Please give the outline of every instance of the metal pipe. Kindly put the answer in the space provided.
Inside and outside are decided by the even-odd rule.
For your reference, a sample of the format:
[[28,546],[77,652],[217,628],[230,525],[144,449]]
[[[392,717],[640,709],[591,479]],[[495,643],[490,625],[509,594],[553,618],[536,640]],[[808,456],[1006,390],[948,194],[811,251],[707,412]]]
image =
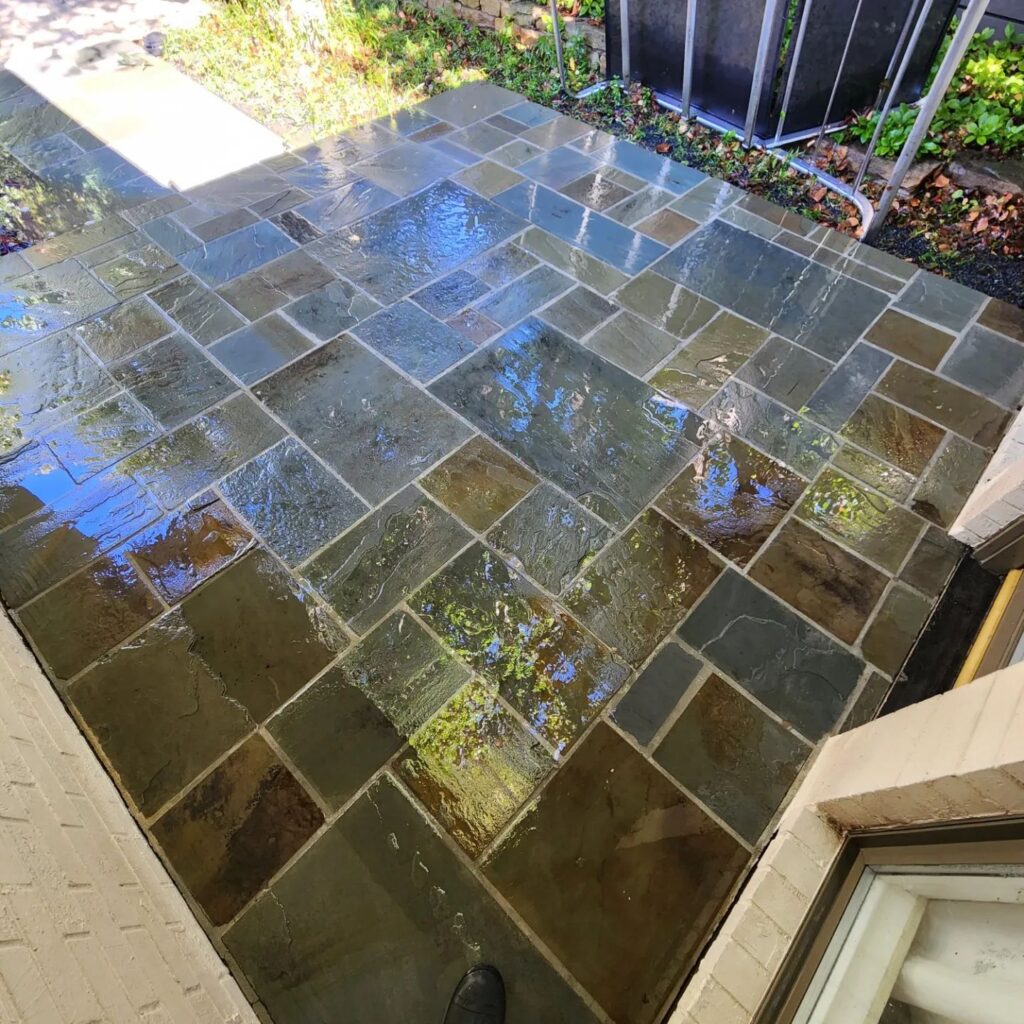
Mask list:
[[988,7],[989,0],[969,0],[953,39],[928,92],[922,101],[919,111],[906,141],[896,162],[893,172],[880,197],[876,213],[863,237],[863,241],[870,242],[877,236],[890,210],[896,195],[929,129],[940,104],[971,41]]
[[757,48],[744,131],[743,144],[745,148],[749,147],[753,139],[754,129],[762,95],[770,42],[775,30],[778,10],[781,0],[766,0],[760,36]]
[[816,138],[814,149],[817,152],[825,132],[838,89],[858,20],[862,5],[862,0],[858,0],[853,16],[844,49],[836,72],[836,76],[819,132]]
[[631,74],[630,55],[629,20],[629,0],[619,0],[620,23],[621,59],[621,75],[624,85],[629,85]]
[[886,121],[906,72],[913,58],[920,37],[935,0],[924,0],[911,37],[889,89],[863,160],[855,178],[853,189],[859,191]]
[[898,40],[892,54],[891,59],[874,105],[877,107],[882,100],[888,84],[892,80],[907,34],[914,19],[919,0],[912,0]]
[[552,29],[556,54],[556,58],[562,91],[575,100],[583,99],[600,91],[607,87],[609,82],[604,80],[587,87],[576,93],[572,92],[569,87],[564,62],[563,47],[561,37],[561,20],[557,5],[557,0],[550,0],[550,6],[552,22]]
[[686,0],[686,10],[684,52],[684,63],[681,96],[682,113],[685,118],[689,118],[691,114],[692,83],[696,22],[696,0]]
[[787,82],[773,145],[779,145],[788,108],[795,80],[797,68],[800,58],[806,29],[812,5],[812,0],[805,0],[796,39],[794,43]]

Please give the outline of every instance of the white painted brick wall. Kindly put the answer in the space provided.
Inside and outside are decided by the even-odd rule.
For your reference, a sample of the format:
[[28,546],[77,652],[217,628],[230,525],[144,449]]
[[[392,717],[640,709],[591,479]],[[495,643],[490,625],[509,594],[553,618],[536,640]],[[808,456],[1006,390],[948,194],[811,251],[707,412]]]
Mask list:
[[149,1024],[256,1024],[257,1018],[155,855],[149,848],[105,772],[5,615],[0,611],[0,1024],[120,1024],[145,1020]]

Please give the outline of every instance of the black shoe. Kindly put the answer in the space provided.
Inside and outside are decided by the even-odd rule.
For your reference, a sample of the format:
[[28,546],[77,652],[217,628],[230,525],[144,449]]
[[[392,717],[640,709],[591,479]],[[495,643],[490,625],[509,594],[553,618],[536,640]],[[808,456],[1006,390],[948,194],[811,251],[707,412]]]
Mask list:
[[473,967],[463,976],[456,988],[444,1019],[444,1024],[505,1024],[505,990],[502,978],[496,968],[484,963]]

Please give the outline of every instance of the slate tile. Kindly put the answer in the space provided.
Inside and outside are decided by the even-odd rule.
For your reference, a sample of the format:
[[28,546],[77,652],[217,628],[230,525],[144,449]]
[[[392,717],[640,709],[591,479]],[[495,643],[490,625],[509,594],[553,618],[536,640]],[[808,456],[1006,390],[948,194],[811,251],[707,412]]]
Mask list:
[[704,222],[711,219],[743,197],[745,193],[737,187],[715,178],[706,178],[672,203],[672,209],[698,222]]
[[687,338],[708,323],[719,310],[714,304],[650,271],[645,271],[616,293],[616,301],[679,338]]
[[483,282],[466,270],[458,270],[414,294],[413,299],[428,312],[437,318],[447,318],[487,292],[488,288]]
[[998,404],[1011,409],[1018,407],[1024,394],[1024,348],[1020,344],[984,327],[976,325],[969,329],[952,350],[942,366],[942,374],[963,385],[983,394]]
[[448,141],[480,155],[484,155],[497,148],[513,140],[518,133],[512,133],[487,122],[479,121],[465,128],[446,135]]
[[982,326],[1001,333],[1020,342],[1024,342],[1024,314],[1019,307],[997,299],[990,298],[978,318],[978,323]]
[[324,286],[297,299],[284,308],[284,313],[306,330],[321,340],[330,340],[380,309],[380,305],[362,291],[346,281],[334,280]]
[[699,227],[696,222],[670,209],[662,209],[635,224],[637,230],[668,246],[673,246]]
[[573,282],[570,278],[544,266],[538,266],[526,275],[487,297],[477,304],[476,308],[491,320],[505,327],[513,325],[571,287]]
[[827,361],[778,337],[771,337],[740,370],[737,377],[790,408],[800,410],[829,373],[832,365]]
[[22,258],[34,269],[41,269],[71,258],[99,246],[132,233],[133,228],[124,218],[114,215],[57,235],[51,238],[44,238],[22,251]]
[[303,250],[296,250],[260,268],[259,275],[267,284],[293,298],[301,297],[333,281],[335,277],[329,270]]
[[892,685],[891,681],[885,676],[874,671],[865,682],[843,722],[841,731],[845,732],[873,720],[886,697]]
[[636,191],[606,211],[608,216],[619,223],[635,227],[659,211],[672,201],[674,194],[663,189],[649,186]]
[[453,177],[456,182],[489,199],[513,186],[523,180],[523,175],[490,160],[485,160],[465,168]]
[[577,286],[544,309],[540,314],[543,319],[575,340],[579,340],[618,311],[618,306],[584,287]]
[[152,243],[147,243],[113,259],[95,265],[93,271],[119,300],[127,300],[173,280],[182,275],[182,269],[174,258]]
[[572,199],[600,213],[631,195],[631,190],[613,180],[604,169],[596,169],[561,187],[560,191]]
[[642,179],[658,187],[677,194],[682,194],[707,178],[702,172],[651,152],[629,141],[617,139],[602,151],[602,159],[608,164]]
[[0,455],[0,530],[51,503],[75,487],[75,482],[44,444],[32,443],[21,448],[13,454]]
[[363,218],[397,201],[399,196],[365,179],[358,178],[297,207],[296,212],[316,226],[322,232],[329,233]]
[[617,726],[630,734],[642,746],[647,746],[654,738],[703,667],[702,662],[686,652],[677,643],[667,643],[647,664],[612,711],[611,716]]
[[231,334],[209,348],[209,352],[244,384],[250,384],[263,378],[314,347],[312,342],[296,328],[276,314],[273,313]]
[[519,174],[530,178],[552,188],[557,188],[578,178],[586,172],[594,170],[597,165],[594,159],[569,146],[561,146],[546,151],[519,165],[517,169]]
[[[207,220],[201,221],[191,226],[191,232],[201,241],[211,241],[231,232],[255,223],[263,214],[242,208],[219,214]],[[260,208],[265,209],[266,200],[259,200]],[[194,242],[188,248],[194,248],[196,243]]]
[[257,320],[286,304],[290,299],[285,293],[269,284],[258,272],[252,272],[233,281],[217,290],[218,294],[250,321]]
[[926,272],[919,272],[895,303],[896,308],[915,314],[955,333],[963,329],[984,301],[984,296],[954,281]]
[[289,210],[271,217],[270,221],[282,231],[298,245],[303,245],[322,236],[324,232],[300,214],[293,210]]
[[79,324],[74,329],[74,334],[81,341],[106,365],[116,362],[140,348],[171,333],[174,328],[142,297],[118,305],[97,317]]
[[517,94],[485,82],[475,82],[458,90],[438,94],[418,105],[416,109],[458,127],[489,117],[521,102],[521,97]]
[[150,297],[168,316],[201,345],[208,345],[243,325],[243,321],[224,303],[218,295],[206,288],[194,278],[185,276],[153,292]]
[[919,475],[925,468],[945,434],[940,428],[871,393],[841,430],[841,435],[913,475]]
[[446,320],[447,325],[474,345],[479,346],[502,330],[500,326],[492,321],[477,310],[469,309]]
[[223,236],[181,256],[179,262],[208,285],[219,285],[254,269],[295,248],[295,244],[285,233],[268,221],[259,221],[254,224]]
[[585,252],[538,228],[530,228],[523,237],[522,244],[529,252],[575,278],[582,284],[606,297],[628,280],[627,275]]
[[939,596],[967,549],[943,530],[932,526],[924,533],[899,573],[899,579],[930,597]]
[[866,632],[861,644],[862,653],[872,664],[893,677],[900,670],[914,643],[924,626],[932,607],[931,600],[906,587],[896,584],[890,589],[875,618]]
[[952,434],[915,492],[911,504],[913,510],[932,522],[944,528],[950,527],[959,514],[988,464],[990,453]]
[[510,241],[477,257],[468,263],[464,269],[468,271],[492,289],[500,288],[529,271],[537,265],[537,259],[518,244]]
[[955,340],[955,336],[908,316],[894,309],[885,311],[865,335],[868,340],[902,358],[930,369],[937,367]]
[[853,347],[845,358],[839,362],[808,401],[803,411],[818,423],[830,430],[840,430],[861,404],[893,360],[890,356],[866,344],[858,343]]

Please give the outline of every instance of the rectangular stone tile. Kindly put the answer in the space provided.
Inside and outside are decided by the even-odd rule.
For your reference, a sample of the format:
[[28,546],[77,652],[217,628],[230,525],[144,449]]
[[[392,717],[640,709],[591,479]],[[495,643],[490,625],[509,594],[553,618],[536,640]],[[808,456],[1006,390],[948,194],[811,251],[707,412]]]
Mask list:
[[606,171],[599,168],[584,175],[561,187],[560,191],[571,199],[599,212],[603,212],[625,199],[632,194],[632,190],[613,180]]
[[283,434],[282,429],[245,394],[239,394],[211,411],[200,416],[124,460],[122,467],[157,498],[163,508],[169,511],[275,443]]
[[320,159],[284,172],[283,176],[290,185],[312,195],[322,195],[350,183],[360,175],[348,166],[346,161],[331,157]]
[[741,320],[730,313],[722,312],[704,328],[651,378],[650,383],[664,393],[697,409],[701,408],[753,354],[769,335],[765,329]]
[[990,298],[978,318],[978,324],[1024,343],[1024,314],[1018,306],[996,299]]
[[171,333],[175,329],[145,298],[141,297],[118,305],[107,312],[77,325],[72,331],[104,364],[109,365],[129,355],[138,349]]
[[901,313],[893,308],[885,312],[868,331],[865,336],[868,340],[902,358],[930,369],[937,367],[954,341],[956,336]]
[[742,687],[812,741],[819,739],[835,725],[862,672],[862,662],[826,635],[796,615],[792,610],[734,571],[727,569],[678,630],[683,640],[736,681]]
[[0,452],[13,451],[29,440],[51,429],[57,424],[113,396],[119,390],[111,377],[68,332],[61,332],[7,355],[2,362],[3,389],[0,393]]
[[[199,222],[192,226],[191,231],[201,241],[211,241],[229,233],[254,223],[264,214],[244,209],[236,209]],[[286,192],[270,198],[275,201],[268,212],[279,212],[275,207],[280,195],[285,195],[293,191],[305,196],[300,190],[286,190]],[[269,200],[259,200],[259,210],[266,211]],[[189,248],[195,247],[194,243]]]
[[76,481],[80,483],[156,438],[160,431],[147,414],[128,394],[122,394],[71,419],[47,434],[44,440]]
[[0,535],[0,592],[9,606],[16,607],[84,566],[156,518],[159,513],[155,504],[138,486],[111,472],[91,479],[86,484],[64,493],[49,505],[30,514]]
[[662,209],[635,224],[637,230],[668,246],[673,246],[697,229],[698,223],[670,209]]
[[202,345],[208,345],[242,326],[244,322],[220,298],[191,276],[184,276],[153,292],[150,297],[174,321]]
[[265,166],[255,164],[202,184],[184,192],[186,197],[195,204],[221,207],[222,211],[237,208],[278,193],[285,187],[286,183],[282,177]]
[[523,222],[479,196],[448,181],[442,181],[423,192],[385,209],[348,228],[310,244],[309,252],[328,266],[363,288],[381,302],[389,303],[441,276],[520,230]]
[[515,242],[508,242],[471,260],[464,269],[491,288],[496,289],[503,287],[536,266],[538,262],[536,258]]
[[714,438],[655,501],[659,509],[714,549],[740,566],[744,566],[751,560],[804,490],[805,481],[778,463],[735,438]]
[[148,243],[106,262],[100,263],[93,268],[95,274],[119,300],[126,300],[164,284],[182,275],[182,270],[177,261],[158,246]]
[[938,427],[871,393],[863,402],[840,432],[842,437],[846,438],[915,476],[922,472],[944,436],[944,432]]
[[424,616],[431,628],[465,661],[499,688],[501,695],[559,751],[571,744],[623,682],[628,670],[611,659],[608,650],[482,544],[476,543],[447,566],[409,600],[413,610]]
[[73,257],[93,248],[132,233],[133,228],[124,218],[115,215],[57,235],[52,238],[42,239],[23,251],[22,258],[34,269],[40,269]]
[[409,749],[395,764],[396,774],[470,856],[476,857],[504,827],[554,765],[552,756],[479,680],[468,685],[410,738]]
[[832,435],[820,430],[804,418],[795,415],[773,401],[738,382],[732,381],[723,388],[719,394],[704,410],[709,424],[713,424],[713,429],[727,434],[734,433],[762,447],[771,455],[805,477],[812,477],[823,462],[828,461],[838,446]]
[[196,345],[180,334],[176,334],[142,350],[111,368],[111,373],[164,428],[172,429],[236,391],[236,385],[213,364]]
[[687,338],[710,321],[719,310],[714,304],[650,271],[644,271],[616,293],[615,300],[678,338]]
[[900,571],[899,579],[929,597],[935,597],[940,594],[966,551],[965,546],[953,540],[944,530],[931,526],[924,534]]
[[916,482],[916,478],[856,448],[844,445],[833,458],[833,464],[840,470],[868,484],[886,496],[898,502],[904,502],[909,496]]
[[397,201],[398,196],[365,179],[356,179],[336,189],[298,206],[296,212],[312,223],[323,232],[328,233],[361,219]]
[[125,553],[168,604],[176,604],[208,579],[225,568],[255,543],[252,535],[225,505],[210,492],[206,492],[175,511],[137,533],[115,553]]
[[478,311],[473,309],[467,309],[453,317],[448,318],[446,322],[450,327],[473,344],[479,346],[501,331],[500,325],[495,323]]
[[267,728],[276,741],[331,808],[339,808],[402,747],[405,740],[423,725],[467,682],[469,671],[449,655],[406,611],[395,612],[271,720]]
[[297,299],[284,308],[283,312],[312,335],[323,341],[338,337],[343,332],[380,309],[380,305],[359,288],[344,280],[335,280]]
[[217,290],[217,294],[223,298],[234,308],[250,321],[257,320],[289,302],[289,296],[271,285],[257,272],[251,272],[230,282]]
[[483,532],[529,492],[537,482],[535,476],[487,439],[478,435],[471,439],[421,480],[421,486],[474,530]]
[[68,689],[68,697],[82,715],[125,788],[143,814],[151,815],[332,660],[343,641],[322,617],[320,610],[267,555],[255,551],[79,678]]
[[387,130],[403,137],[407,137],[425,129],[439,124],[438,119],[418,107],[397,110],[389,115],[380,118],[374,123]]
[[861,486],[845,475],[829,468],[811,485],[797,509],[797,515],[825,532],[838,538],[851,548],[890,572],[895,573],[914,544],[924,524],[916,516],[889,500]]
[[620,271],[557,238],[553,235],[538,228],[530,228],[523,237],[522,243],[525,249],[568,274],[603,296],[607,296],[628,281],[628,277]]
[[686,652],[677,643],[667,643],[650,661],[639,674],[623,697],[618,701],[611,714],[615,724],[628,733],[642,746],[647,746],[667,720],[703,667],[703,663]]
[[0,320],[0,355],[6,355],[46,335],[98,313],[115,304],[115,298],[76,262],[70,261],[16,278],[3,286],[4,315]]
[[619,138],[601,151],[602,160],[607,164],[640,178],[658,187],[680,195],[707,179],[702,172],[644,149],[634,143]]
[[293,210],[289,210],[270,218],[270,222],[276,226],[297,244],[301,246],[322,236],[325,233],[300,214]]
[[587,126],[576,120],[562,115],[558,115],[541,124],[535,125],[522,134],[522,140],[545,149],[552,149],[574,140],[587,132]]
[[[557,774],[540,799],[487,860],[484,872],[553,952],[585,986],[612,1019],[651,1024],[679,978],[698,956],[709,930],[747,862],[746,851],[608,726],[600,723]],[[615,877],[615,885],[603,884],[605,877]]]
[[887,304],[887,295],[821,267],[800,256],[719,220],[690,236],[653,268],[659,273],[829,359],[839,360]]
[[336,277],[328,269],[303,250],[296,250],[263,266],[258,274],[265,283],[293,298],[303,296],[331,282]]
[[221,491],[258,532],[265,543],[290,566],[303,561],[346,529],[367,511],[366,505],[338,479],[332,475],[294,438],[288,437],[279,444],[264,452],[223,480],[220,486]]
[[674,199],[674,193],[658,188],[649,186],[635,192],[607,210],[607,215],[614,220],[625,225],[636,227],[643,221],[662,209]]
[[484,119],[522,102],[522,96],[486,82],[475,82],[456,90],[438,94],[418,105],[415,109],[459,127],[463,127],[475,121]]
[[447,318],[487,292],[487,285],[467,270],[458,270],[414,294],[413,299],[428,312],[437,318]]
[[866,680],[843,722],[841,731],[845,732],[873,720],[892,686],[892,681],[880,673],[874,672]]
[[[401,792],[386,776],[374,784],[228,932],[225,942],[278,1024],[307,1024],[312,1015],[336,1019],[358,1004],[365,1024],[442,1019],[456,984],[470,965],[478,960],[519,966],[506,977],[509,1020],[562,1020],[580,1024],[595,1024],[597,1018],[535,948]],[[467,952],[466,936],[472,936],[473,952]],[[324,915],[324,906],[338,908],[336,913]]]
[[957,343],[942,366],[942,374],[963,385],[983,394],[998,404],[1016,410],[1024,396],[1024,346],[982,326],[974,325]]
[[[720,215],[720,220],[770,241],[778,232],[779,226],[752,212],[744,207],[744,199],[729,208]],[[786,247],[796,251],[790,246]]]
[[600,214],[590,211],[569,199],[540,185],[523,182],[495,197],[495,202],[505,209],[627,274],[635,274],[650,264],[665,252],[665,247]]
[[145,584],[129,560],[116,552],[100,558],[20,609],[18,616],[22,629],[27,633],[56,680],[68,680],[161,613],[164,608]]
[[277,314],[271,314],[229,335],[209,348],[210,354],[244,384],[253,384],[314,347],[313,343],[301,332]]
[[932,607],[932,601],[913,590],[896,583],[888,593],[878,613],[865,634],[861,644],[863,654],[872,664],[894,677],[900,670],[925,624]]
[[338,162],[346,162],[351,163],[395,144],[399,138],[381,119],[377,120],[362,124],[331,137],[320,141],[299,151],[299,156],[310,161],[329,158]]
[[228,234],[181,256],[180,263],[209,285],[219,285],[254,269],[295,248],[295,244],[279,228],[267,221],[260,221],[255,224]]
[[303,573],[317,592],[359,633],[364,633],[472,539],[455,519],[440,509],[416,488],[409,486],[330,546],[303,569]]
[[602,522],[577,503],[559,492],[549,484],[543,482],[490,530],[487,541],[513,557],[530,576],[554,594],[561,593],[575,576],[591,561],[610,538],[612,533]]
[[891,363],[893,358],[867,344],[857,343],[844,359],[840,361],[808,401],[803,411],[818,423],[831,430],[839,430],[853,414]]
[[172,256],[177,256],[196,247],[201,240],[184,228],[171,216],[167,215],[153,220],[143,225],[142,231],[154,242]]
[[534,127],[548,122],[557,118],[557,112],[548,107],[529,101],[524,101],[505,109],[503,115],[528,127]]
[[790,519],[751,567],[749,575],[838,638],[851,644],[856,640],[889,582],[886,576],[796,519]]
[[832,368],[830,363],[806,350],[777,337],[771,337],[739,371],[737,378],[753,386],[770,397],[795,410],[800,410],[822,382]]
[[44,444],[33,443],[20,448],[17,452],[0,456],[0,530],[51,503],[75,487],[75,482]]
[[462,363],[432,385],[431,391],[490,435],[542,476],[550,479],[608,521],[625,523],[635,516],[693,452],[697,417],[677,404],[665,401],[646,385],[536,319],[529,319]]
[[896,308],[910,312],[956,333],[963,329],[982,304],[984,296],[954,281],[926,272],[919,272],[895,303]]
[[350,338],[342,337],[312,352],[254,387],[254,393],[372,506],[411,480],[466,439],[471,432],[445,409]]
[[408,195],[458,171],[460,164],[448,155],[403,139],[396,144],[369,157],[354,166],[352,170],[395,195]]
[[538,266],[526,275],[487,297],[477,304],[476,308],[490,319],[502,326],[509,327],[533,312],[572,286],[572,279],[545,266]]
[[952,434],[914,493],[911,504],[914,511],[940,526],[948,529],[959,514],[988,464],[990,453]]
[[739,200],[745,194],[742,189],[715,178],[706,178],[672,203],[672,209],[700,223],[709,220]]
[[178,876],[214,925],[227,924],[324,823],[323,813],[284,764],[280,762],[263,738],[255,734],[227,757],[215,770],[169,809],[152,825],[153,834]]
[[618,311],[618,307],[591,290],[578,286],[547,307],[539,314],[543,319],[575,340],[579,340]]
[[569,146],[561,146],[542,153],[518,166],[518,173],[551,188],[557,188],[580,177],[596,168],[597,162],[592,158]]
[[447,325],[433,317],[412,302],[402,301],[377,312],[358,324],[352,333],[418,380],[425,383],[474,350],[474,345]]
[[485,160],[467,167],[454,176],[453,180],[479,194],[489,199],[523,180],[523,175],[490,160]]
[[656,760],[751,844],[755,843],[781,805],[812,748],[781,725],[717,675],[711,675],[702,685],[654,752]]

